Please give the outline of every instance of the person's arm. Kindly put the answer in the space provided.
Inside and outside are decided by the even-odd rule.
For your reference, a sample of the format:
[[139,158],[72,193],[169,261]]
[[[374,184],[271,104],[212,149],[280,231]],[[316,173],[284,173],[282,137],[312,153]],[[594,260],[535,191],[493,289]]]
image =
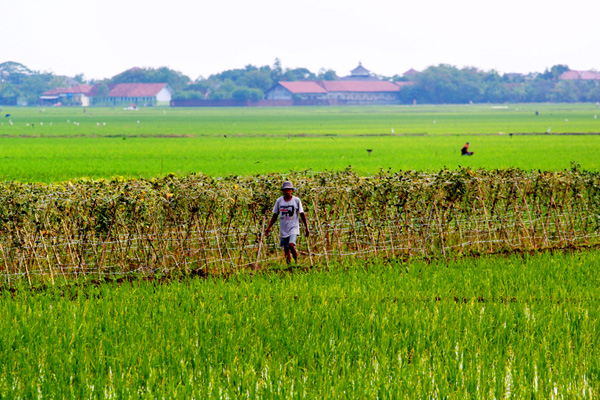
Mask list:
[[278,215],[279,214],[273,213],[272,217],[264,233],[266,235],[268,235],[273,224],[277,221]]
[[302,212],[301,214],[300,212],[300,217],[303,224],[305,228],[306,232],[306,236],[309,237],[310,235],[310,231],[308,227],[307,220],[304,212]]

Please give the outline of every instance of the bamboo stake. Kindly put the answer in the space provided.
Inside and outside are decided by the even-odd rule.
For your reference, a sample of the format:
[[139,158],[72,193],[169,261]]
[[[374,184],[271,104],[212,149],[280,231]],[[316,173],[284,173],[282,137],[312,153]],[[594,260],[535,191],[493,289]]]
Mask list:
[[265,224],[266,216],[267,215],[263,214],[260,233],[259,242],[254,268],[255,270],[259,270],[260,269],[259,264],[260,255],[261,251],[264,233]]
[[[35,249],[33,241],[28,234],[27,239],[30,247],[33,253],[33,258],[36,264],[37,264],[40,271],[40,276],[42,276],[43,268],[40,262]],[[53,285],[55,284],[53,271],[51,265],[49,264],[50,271],[51,275],[51,281]]]
[[478,182],[477,187],[478,185],[478,190],[480,203],[484,213],[485,219],[486,220],[485,225],[487,229],[489,244],[489,251],[491,252],[493,251],[492,246],[492,242],[493,242],[491,233],[490,228],[489,216],[487,210],[484,199],[483,198],[483,194],[481,188],[481,182]]
[[98,275],[98,279],[101,279],[101,271],[104,258],[107,245],[108,245],[109,238],[111,237],[112,228],[116,218],[117,206],[118,205],[114,205],[113,215],[112,216],[108,231],[103,244],[100,259],[96,264],[97,271]]
[[441,222],[440,221],[436,203],[434,200],[433,207],[435,215],[435,220],[438,226],[438,231],[442,253],[444,257],[446,256],[445,247],[444,233]]
[[[321,222],[319,217],[318,200],[318,193],[313,199],[313,203],[315,218],[317,222],[317,229],[320,230],[320,236],[323,237],[323,231]],[[326,246],[324,250],[324,254],[326,261],[327,268],[329,265],[328,248],[330,247],[329,241],[329,237],[328,232],[325,236],[326,242]]]
[[[62,224],[63,226],[66,243],[66,244],[65,248],[70,257],[74,265],[79,266],[77,267],[82,268],[81,262],[80,261],[78,256],[76,260],[76,258],[72,249],[71,248],[71,240],[69,240],[69,236],[68,233],[70,232],[67,227],[66,222],[63,218],[62,220]],[[77,272],[75,269],[75,273],[77,276]]]
[[0,252],[2,253],[2,257],[9,285],[10,287],[10,277],[11,275],[9,271],[9,267],[5,250],[4,251],[4,246],[2,245],[2,241],[0,241]]
[[212,218],[214,234],[218,250],[220,260],[221,264],[221,273],[224,274],[225,272],[225,268],[223,256],[219,239],[219,232],[218,232],[214,217]]

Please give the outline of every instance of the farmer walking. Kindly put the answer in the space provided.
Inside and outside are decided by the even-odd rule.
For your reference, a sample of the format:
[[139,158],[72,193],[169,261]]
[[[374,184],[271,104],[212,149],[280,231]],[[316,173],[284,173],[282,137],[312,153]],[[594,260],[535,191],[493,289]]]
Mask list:
[[283,247],[287,263],[291,263],[291,256],[297,263],[296,239],[300,232],[299,220],[301,220],[306,231],[306,237],[310,236],[310,233],[302,205],[301,200],[297,197],[292,195],[294,189],[293,184],[289,181],[285,181],[282,186],[282,190],[283,196],[279,197],[276,202],[273,209],[273,215],[265,231],[265,235],[268,235],[272,226],[276,222],[278,217],[280,218],[280,246]]

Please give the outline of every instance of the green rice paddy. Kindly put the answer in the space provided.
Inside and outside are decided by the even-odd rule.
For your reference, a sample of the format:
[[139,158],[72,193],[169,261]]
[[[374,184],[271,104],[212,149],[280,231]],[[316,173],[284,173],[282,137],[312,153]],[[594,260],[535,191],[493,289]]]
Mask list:
[[53,288],[34,293],[27,289],[0,294],[0,360],[0,396],[8,398],[317,398],[541,398],[597,398],[600,387],[600,356],[598,252],[485,257],[451,262],[374,263],[337,265],[321,271],[282,270],[254,276],[244,274],[226,279],[189,279],[182,281],[117,283],[83,287]]
[[[568,168],[575,161],[588,170],[600,169],[600,135],[600,119],[594,118],[600,112],[594,104],[575,105],[461,106],[428,106],[268,108],[174,109],[151,108],[132,111],[117,109],[88,109],[85,114],[79,109],[4,109],[10,115],[0,126],[0,177],[5,180],[52,182],[83,177],[104,178],[113,176],[150,177],[174,173],[201,172],[212,176],[245,175],[310,169],[316,171],[344,169],[350,166],[359,173],[372,174],[381,168],[427,170],[465,166],[476,168],[511,168],[552,170]],[[475,157],[461,157],[459,151],[467,140]]]
[[[162,277],[101,282],[80,279],[71,284],[30,289],[25,281],[0,293],[0,398],[21,399],[39,398],[194,399],[283,398],[522,399],[592,399],[600,397],[600,305],[599,250],[502,255],[471,258],[402,261],[391,259],[354,260],[323,266],[288,268],[280,265],[257,273],[242,272],[224,277],[167,279]],[[511,105],[177,109],[150,108],[133,111],[105,108],[3,108],[0,124],[0,180],[56,182],[81,178],[144,177],[200,172],[214,176],[334,170],[350,167],[361,174],[373,174],[381,168],[425,170],[464,167],[491,169],[510,168],[553,170],[571,168],[574,162],[589,170],[600,170],[600,111],[595,104]],[[458,150],[468,140],[475,156],[461,157]]]

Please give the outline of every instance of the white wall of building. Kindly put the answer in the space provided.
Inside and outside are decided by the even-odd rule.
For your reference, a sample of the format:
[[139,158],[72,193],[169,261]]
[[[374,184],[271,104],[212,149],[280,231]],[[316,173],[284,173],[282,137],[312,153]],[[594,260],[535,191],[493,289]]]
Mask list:
[[169,104],[172,98],[172,94],[169,88],[165,86],[156,96],[157,103],[160,105],[161,104],[165,104],[163,103]]

